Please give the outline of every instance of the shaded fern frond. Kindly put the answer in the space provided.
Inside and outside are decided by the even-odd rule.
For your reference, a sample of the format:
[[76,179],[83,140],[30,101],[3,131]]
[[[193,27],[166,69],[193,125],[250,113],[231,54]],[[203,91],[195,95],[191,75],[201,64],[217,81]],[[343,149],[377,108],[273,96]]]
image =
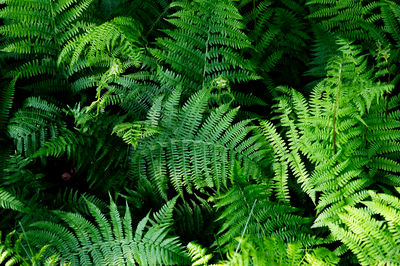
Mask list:
[[26,240],[38,248],[44,244],[50,244],[45,253],[46,257],[56,253],[60,254],[58,263],[65,263],[69,262],[73,265],[91,264],[100,265],[131,265],[137,263],[141,265],[165,265],[184,264],[188,263],[189,259],[177,238],[168,236],[169,226],[168,218],[172,212],[175,200],[171,200],[151,219],[149,214],[138,223],[136,229],[132,229],[132,218],[128,206],[126,206],[125,215],[121,216],[115,203],[111,200],[109,217],[102,213],[99,208],[90,202],[86,202],[92,217],[91,222],[79,214],[54,211],[57,215],[67,226],[46,221],[37,222],[31,225],[32,229],[26,232]]
[[253,128],[250,124],[250,119],[234,124],[232,123],[238,109],[230,109],[228,105],[223,105],[214,110],[210,114],[206,114],[207,106],[210,96],[210,91],[205,89],[196,93],[179,109],[179,100],[182,93],[176,89],[166,101],[161,109],[154,116],[150,111],[147,124],[156,125],[159,133],[148,137],[139,142],[135,151],[131,153],[132,169],[135,177],[148,177],[161,196],[165,197],[170,182],[176,191],[182,195],[184,189],[189,192],[198,189],[207,187],[219,189],[227,185],[227,180],[236,159],[243,167],[246,175],[255,179],[263,179],[266,163],[265,157],[266,151],[261,142],[257,143],[261,138],[257,135],[251,135]]
[[194,1],[184,1],[171,3],[171,7],[175,7],[179,10],[174,13],[168,21],[176,27],[174,30],[164,30],[168,37],[157,39],[157,43],[158,49],[152,49],[151,52],[161,63],[167,65],[167,69],[161,68],[159,70],[162,83],[171,88],[176,87],[179,83],[183,83],[184,88],[190,90],[197,90],[202,88],[213,80],[220,76],[234,83],[237,83],[254,79],[258,77],[251,71],[248,63],[238,54],[238,49],[248,48],[250,43],[245,34],[242,32],[243,26],[241,22],[241,16],[235,7],[231,2],[223,0],[214,1],[206,0],[198,0]]
[[375,42],[379,41],[382,43],[387,44],[388,40],[387,37],[378,24],[382,21],[382,15],[379,11],[380,7],[380,1],[357,1],[347,0],[338,2],[336,1],[314,0],[308,0],[306,4],[310,6],[311,11],[310,18],[318,22],[326,29],[336,33],[342,38],[352,41],[360,40],[369,48],[368,46],[373,46]]
[[252,64],[258,74],[263,78],[263,82],[273,95],[276,95],[275,88],[276,85],[295,85],[299,84],[300,74],[304,71],[300,68],[309,60],[304,54],[304,50],[308,47],[309,33],[305,18],[307,11],[302,1],[287,0],[278,2],[269,0],[260,0],[256,1],[239,1],[239,10],[243,13],[246,32],[252,43],[252,49],[249,50]]
[[[9,69],[9,74],[13,77],[19,76],[28,78],[32,77],[36,77],[27,88],[35,88],[35,92],[42,94],[50,94],[53,90],[59,93],[64,91],[69,87],[65,83],[65,74],[62,69],[58,68],[55,61],[63,46],[72,38],[87,28],[90,23],[86,22],[80,21],[85,12],[87,12],[93,0],[84,0],[80,1],[72,0],[63,1],[59,0],[55,1],[36,1],[32,2],[20,0],[14,1],[5,0],[0,12],[0,16],[3,20],[4,24],[0,26],[0,34],[5,37],[4,41],[0,43],[0,50],[8,54],[15,61],[10,61],[13,65],[18,62],[17,67]],[[49,79],[60,86],[46,86]]]
[[21,265],[25,266],[34,265],[43,265],[47,266],[56,265],[58,257],[57,255],[52,256],[43,261],[43,255],[48,247],[48,245],[43,246],[36,254],[27,254],[26,247],[22,242],[22,235],[18,238],[16,238],[16,232],[14,231],[8,234],[7,234],[4,241],[2,241],[1,232],[0,233],[0,263],[7,266],[16,265]]
[[0,189],[0,207],[2,208],[15,210],[21,212],[26,212],[27,209],[26,208],[24,204],[13,195],[7,191]]
[[23,108],[16,112],[8,124],[8,130],[10,137],[15,141],[16,148],[19,153],[24,153],[27,155],[31,155],[41,147],[44,146],[45,142],[60,135],[60,132],[66,128],[65,122],[60,119],[62,117],[60,108],[38,97],[31,97],[26,99]]
[[[85,52],[87,55],[85,56],[92,64],[100,59],[104,60],[106,56],[113,57],[117,57],[119,54],[132,60],[134,64],[138,65],[139,63],[140,50],[137,45],[141,34],[141,26],[135,21],[128,17],[117,17],[98,26],[94,26],[88,29],[86,33],[77,37],[66,45],[61,52],[58,59],[58,64],[65,61],[70,61],[70,65],[72,66],[77,63],[81,54]],[[86,52],[87,45],[89,46]]]
[[[78,172],[85,173],[87,181],[90,187],[98,187],[107,191],[112,184],[124,186],[120,180],[125,178],[127,155],[129,151],[120,138],[111,135],[112,129],[116,124],[121,123],[124,118],[116,115],[110,115],[107,113],[102,114],[95,118],[87,113],[78,106],[70,110],[75,115],[76,123],[76,128],[62,130],[59,135],[46,141],[40,149],[32,155],[38,157],[44,158],[49,157],[60,157],[64,155],[76,166]],[[111,176],[112,174],[113,178],[107,178]]]
[[244,233],[249,234],[256,238],[261,239],[272,236],[285,241],[290,242],[300,240],[307,246],[314,244],[316,240],[308,233],[305,225],[312,220],[296,215],[296,208],[271,201],[270,196],[270,190],[268,185],[260,184],[249,184],[241,172],[236,170],[232,177],[232,186],[226,193],[222,193],[216,197],[216,207],[222,211],[218,219],[224,222],[219,231],[220,236],[218,239],[218,244],[223,245],[232,245],[234,239]]

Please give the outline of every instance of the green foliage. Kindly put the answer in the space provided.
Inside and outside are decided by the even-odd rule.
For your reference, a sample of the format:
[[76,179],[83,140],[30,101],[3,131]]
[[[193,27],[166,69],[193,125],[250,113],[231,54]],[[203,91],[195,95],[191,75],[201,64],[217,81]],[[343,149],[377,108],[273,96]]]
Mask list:
[[135,230],[132,227],[132,218],[128,206],[126,206],[125,215],[121,217],[116,204],[111,200],[110,207],[109,219],[93,203],[87,202],[92,218],[95,223],[86,219],[80,214],[55,211],[56,215],[65,222],[68,227],[48,221],[41,221],[31,224],[32,229],[26,231],[26,241],[31,245],[39,247],[50,244],[45,253],[45,257],[60,253],[59,263],[63,264],[69,262],[73,265],[91,264],[100,265],[122,265],[138,263],[142,265],[161,265],[184,264],[188,262],[188,258],[177,238],[168,236],[171,217],[175,199],[169,202],[158,212],[153,215],[153,219],[148,215],[139,222]]
[[250,64],[239,55],[238,50],[248,48],[251,44],[242,30],[244,26],[241,22],[241,16],[236,8],[230,1],[222,0],[215,1],[205,0],[198,0],[194,1],[186,1],[174,2],[170,5],[179,9],[167,20],[177,28],[170,30],[165,30],[166,37],[157,39],[157,48],[150,51],[162,64],[166,64],[168,68],[161,66],[157,74],[162,83],[169,87],[174,88],[179,84],[183,84],[184,89],[193,91],[206,86],[213,80],[221,76],[232,82],[242,82],[257,78],[251,69]]
[[220,236],[216,244],[221,245],[232,244],[233,239],[244,233],[251,235],[252,237],[262,239],[271,236],[290,242],[301,240],[306,246],[315,243],[315,239],[310,236],[307,231],[307,224],[312,220],[296,215],[296,208],[284,205],[271,201],[269,184],[253,184],[244,178],[242,170],[236,166],[232,176],[232,184],[226,193],[216,196],[216,207],[223,210],[218,219],[224,221],[219,232]]
[[[147,120],[144,124],[149,126],[141,131],[140,135],[142,139],[131,154],[132,168],[133,177],[144,177],[149,179],[156,190],[162,197],[166,199],[169,182],[173,187],[182,196],[184,189],[189,192],[206,187],[220,189],[226,186],[229,175],[236,159],[243,166],[245,174],[255,179],[262,179],[265,165],[266,166],[264,157],[266,152],[261,145],[256,143],[261,137],[257,135],[250,135],[254,128],[248,124],[252,121],[248,120],[233,124],[233,120],[238,110],[230,109],[228,105],[222,105],[207,114],[207,106],[210,96],[210,90],[204,89],[192,95],[181,109],[178,105],[181,94],[181,90],[175,90],[169,98],[162,104],[162,98],[157,99],[148,114]],[[131,129],[125,133],[127,140],[136,139],[135,129]],[[122,124],[114,130],[118,131],[126,124]],[[148,134],[148,132],[154,132],[155,127],[158,134]]]
[[[396,0],[281,0],[4,0],[0,0],[0,178],[0,230],[7,236],[0,240],[0,264],[13,265],[236,265],[400,265],[400,108],[399,81],[400,49],[400,2]],[[126,207],[118,207],[122,197]]]
[[63,46],[72,38],[87,27],[90,24],[81,19],[88,10],[93,0],[75,1],[77,0],[60,1],[41,1],[27,2],[22,0],[14,1],[3,0],[1,4],[5,4],[0,11],[0,17],[5,21],[0,27],[0,32],[4,37],[0,43],[0,48],[2,52],[6,52],[10,58],[20,62],[18,66],[10,69],[8,75],[13,77],[26,78],[30,78],[35,77],[31,84],[23,86],[28,90],[33,91],[37,94],[51,94],[55,92],[61,93],[67,89],[67,85],[65,81],[65,76],[62,69],[58,68],[55,60],[60,52]]
[[206,254],[206,249],[202,248],[200,245],[193,242],[190,242],[187,247],[189,252],[189,254],[192,258],[192,266],[201,265],[207,265],[208,261],[211,259],[212,255],[208,254]]
[[10,120],[8,127],[9,136],[14,140],[17,152],[26,154],[27,156],[31,155],[44,145],[47,140],[60,136],[60,131],[64,130],[66,126],[64,121],[61,120],[62,114],[60,108],[38,97],[32,97],[26,99],[25,103],[22,109],[18,110]]
[[368,44],[374,44],[370,40],[386,42],[386,37],[383,31],[378,26],[378,21],[382,19],[382,16],[379,11],[380,5],[380,1],[354,1],[350,0],[340,1],[308,0],[307,5],[311,6],[311,13],[308,17],[319,21],[322,26],[328,30],[336,32],[340,37],[351,40],[361,40]]
[[137,46],[141,32],[140,26],[133,19],[125,17],[117,17],[112,20],[101,25],[89,28],[86,33],[81,36],[77,36],[74,41],[70,41],[63,49],[58,58],[58,64],[65,61],[65,57],[70,57],[70,65],[71,67],[78,62],[79,58],[89,43],[86,58],[90,64],[93,64],[100,59],[105,61],[117,57],[122,56],[133,61],[132,63],[138,65],[138,54],[140,50]]
[[[25,248],[22,243],[22,236],[16,239],[16,233],[15,231],[6,235],[4,242],[1,242],[0,243],[0,263],[1,263],[7,266],[16,265],[21,265],[25,266],[32,265],[47,265],[45,266],[58,265],[56,264],[58,257],[57,255],[48,258],[44,261],[42,257],[44,253],[48,247],[48,245],[43,246],[36,254],[32,254],[28,260],[26,256],[26,252]],[[0,241],[1,241],[1,234],[0,232]]]
[[23,203],[16,198],[16,197],[7,191],[0,189],[0,206],[1,208],[10,209],[22,212],[26,211],[26,208]]
[[[279,2],[267,0],[259,0],[255,1],[243,0],[239,2],[239,8],[244,14],[244,21],[249,38],[252,43],[251,56],[251,62],[253,63],[257,73],[263,78],[263,82],[274,96],[276,84],[287,85],[298,85],[300,79],[299,75],[303,70],[299,69],[310,59],[303,53],[307,46],[307,42],[310,38],[308,29],[304,19],[306,11],[303,1],[284,0]],[[277,71],[282,73],[279,79],[273,78]]]
[[288,244],[276,238],[265,238],[263,241],[254,239],[250,237],[239,240],[241,249],[239,253],[232,250],[227,254],[228,261],[223,261],[222,265],[294,265],[337,265],[339,258],[334,253],[327,249],[319,247],[309,251],[307,250],[298,242]]
[[[315,87],[309,101],[296,91],[284,89],[286,95],[280,99],[276,106],[280,120],[280,125],[284,127],[288,145],[283,141],[269,122],[263,123],[264,132],[273,144],[279,169],[285,169],[285,174],[277,177],[277,193],[283,195],[287,192],[287,164],[293,162],[290,153],[294,152],[304,169],[305,163],[298,154],[299,151],[314,167],[310,173],[305,172],[313,195],[318,194],[316,209],[317,215],[313,227],[329,226],[335,238],[340,240],[357,255],[360,263],[367,265],[381,261],[392,252],[377,254],[380,249],[392,251],[395,244],[390,248],[387,241],[366,240],[365,235],[372,234],[372,229],[375,225],[380,238],[388,234],[381,230],[381,223],[372,218],[370,211],[356,208],[359,204],[368,199],[369,195],[367,188],[373,188],[393,185],[397,186],[398,180],[394,173],[399,172],[398,155],[398,116],[395,108],[398,97],[393,97],[389,102],[389,111],[386,118],[384,93],[391,92],[392,86],[373,82],[370,72],[366,70],[364,58],[358,56],[357,50],[345,43],[339,42],[341,55],[332,58],[327,69],[327,77]],[[364,233],[358,232],[353,222],[357,222]],[[304,184],[304,180],[293,170],[300,183]],[[366,227],[367,220],[371,223],[371,227]],[[365,245],[361,253],[359,245]],[[344,224],[348,226],[348,230],[343,229]],[[373,251],[369,255],[369,246]]]
[[[344,243],[356,254],[359,261],[362,265],[372,265],[377,264],[396,265],[400,260],[400,223],[398,218],[400,213],[400,202],[398,196],[394,196],[382,193],[377,194],[373,191],[369,191],[372,200],[362,202],[363,206],[358,208],[347,206],[339,215],[340,220],[343,224],[343,226],[333,223],[327,223],[333,235]],[[381,218],[373,217],[378,214]]]
[[[113,126],[121,122],[124,118],[113,115],[103,114],[95,118],[91,116],[78,106],[70,111],[75,117],[76,128],[63,130],[57,137],[53,137],[43,144],[41,148],[34,153],[33,157],[49,158],[54,157],[60,158],[65,157],[72,162],[77,169],[77,172],[82,172],[86,174],[86,181],[90,187],[102,187],[106,191],[112,186],[118,184],[124,177],[127,161],[127,155],[129,151],[116,136],[110,136]],[[107,179],[111,174],[115,178]],[[103,164],[102,158],[108,162]]]

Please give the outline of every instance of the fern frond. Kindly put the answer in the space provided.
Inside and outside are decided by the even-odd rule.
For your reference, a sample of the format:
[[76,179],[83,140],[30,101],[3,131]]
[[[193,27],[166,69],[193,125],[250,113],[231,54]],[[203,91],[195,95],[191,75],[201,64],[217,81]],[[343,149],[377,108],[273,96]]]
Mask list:
[[23,109],[21,109],[15,113],[14,117],[11,118],[7,128],[10,136],[15,142],[17,151],[20,153],[24,153],[27,155],[31,155],[41,147],[42,147],[47,140],[57,137],[66,126],[60,119],[62,115],[60,109],[54,105],[38,97],[33,97],[26,99]]
[[230,81],[236,83],[258,78],[252,71],[248,63],[240,57],[237,50],[249,47],[250,43],[245,35],[242,31],[241,16],[233,4],[227,1],[221,0],[216,1],[202,0],[192,1],[175,2],[170,5],[179,9],[167,20],[177,28],[170,30],[165,30],[167,37],[157,39],[157,44],[158,48],[151,50],[152,55],[158,59],[160,63],[167,65],[168,69],[160,69],[159,75],[163,84],[173,89],[177,84],[182,83],[184,88],[190,90],[197,90],[203,88],[217,77],[221,76]]
[[[154,221],[147,216],[141,220],[137,226],[135,231],[132,230],[132,219],[128,206],[126,209],[125,216],[121,217],[116,204],[111,200],[109,218],[101,212],[99,208],[90,202],[86,202],[94,222],[88,220],[79,214],[56,211],[55,214],[65,222],[67,226],[45,221],[35,223],[31,225],[32,229],[26,232],[26,240],[38,247],[43,243],[51,243],[51,252],[45,253],[47,258],[52,252],[56,252],[60,254],[58,263],[64,263],[69,262],[73,265],[89,264],[104,265],[130,265],[136,263],[143,265],[153,265],[160,264],[164,265],[183,264],[188,263],[189,259],[177,238],[168,236],[169,229],[167,224],[160,217],[167,213],[172,213],[174,203],[170,201],[156,217]],[[151,227],[147,224],[151,222]]]
[[296,208],[271,201],[268,186],[260,184],[248,184],[243,177],[236,173],[232,178],[233,186],[225,193],[221,194],[216,197],[216,208],[223,210],[217,219],[223,221],[222,227],[219,231],[220,236],[217,242],[221,245],[232,244],[233,240],[244,232],[260,239],[271,236],[290,242],[298,240],[303,241],[307,245],[315,240],[309,235],[307,235],[307,230],[303,226],[309,222],[309,219],[295,215]]
[[84,51],[87,45],[90,44],[89,48],[85,51],[87,59],[91,62],[96,62],[100,56],[103,61],[105,56],[116,56],[115,51],[120,47],[119,53],[133,60],[137,66],[140,50],[137,45],[141,34],[141,26],[135,21],[128,17],[117,17],[112,20],[98,26],[94,26],[88,30],[88,32],[78,37],[76,37],[74,41],[70,41],[63,49],[60,54],[58,60],[58,65],[62,62],[69,61],[71,67],[78,62],[79,58]]
[[187,247],[189,254],[192,258],[192,266],[202,265],[206,265],[208,262],[212,257],[212,256],[213,255],[205,253],[208,251],[206,249],[201,247],[202,246],[198,244],[193,242],[190,242]]
[[222,187],[226,186],[227,180],[233,166],[233,162],[237,160],[243,165],[247,175],[255,179],[261,178],[265,165],[264,155],[266,150],[256,142],[261,138],[254,136],[245,141],[245,137],[251,134],[253,128],[249,125],[250,121],[243,121],[232,125],[237,109],[230,110],[225,104],[208,114],[204,114],[210,97],[210,90],[201,90],[196,93],[184,104],[182,108],[178,108],[179,99],[181,92],[175,91],[166,101],[163,108],[158,111],[161,115],[157,121],[153,115],[147,124],[157,124],[159,133],[148,137],[139,142],[131,157],[136,166],[132,169],[136,176],[147,175],[160,195],[165,197],[168,186],[168,176],[174,189],[182,195],[184,187],[188,192],[206,187],[214,187],[218,190]]
[[51,257],[44,261],[42,257],[44,253],[48,247],[48,245],[43,246],[36,254],[27,254],[26,250],[22,241],[22,236],[15,238],[16,232],[14,231],[6,235],[4,242],[2,241],[1,232],[0,235],[0,263],[7,266],[16,265],[21,265],[25,266],[32,265],[37,265],[42,263],[47,266],[56,265],[57,259],[57,254]]
[[286,265],[290,266],[301,265],[337,265],[340,259],[331,251],[325,248],[318,247],[314,249],[304,249],[304,246],[300,242],[296,242],[288,244],[277,238],[271,237],[260,240],[249,235],[243,239],[239,239],[241,246],[240,252],[234,251],[233,249],[228,251],[226,260],[217,265]]
[[19,200],[13,195],[7,191],[2,189],[0,189],[0,207],[7,209],[10,209],[15,210],[21,212],[26,212],[27,210],[26,206]]
[[[39,93],[44,93],[48,92],[49,88],[40,83],[44,80],[52,79],[57,80],[65,80],[64,72],[54,63],[63,46],[67,41],[87,28],[88,23],[79,22],[85,11],[87,11],[93,0],[85,0],[81,1],[71,0],[66,1],[60,0],[55,1],[35,1],[31,2],[27,1],[5,1],[0,11],[0,17],[5,21],[0,27],[0,32],[7,40],[0,44],[0,49],[14,58],[15,62],[18,62],[17,67],[11,70],[9,74],[13,77],[18,77],[25,78],[36,77],[32,82],[36,87]],[[64,86],[57,87],[58,92],[64,91],[67,87],[64,83]]]
[[[370,195],[372,196],[372,200],[362,202],[367,208],[346,207],[344,212],[339,214],[340,220],[345,225],[345,229],[333,223],[327,223],[333,235],[344,243],[356,254],[359,261],[362,265],[369,265],[379,263],[383,263],[391,265],[397,265],[400,261],[400,251],[399,246],[400,224],[397,217],[400,207],[398,198],[387,194],[380,194],[370,191]],[[377,214],[381,215],[385,218],[384,220],[378,219],[372,216]]]
[[[343,242],[358,258],[361,264],[369,265],[380,262],[394,263],[385,259],[389,252],[395,259],[398,251],[390,252],[396,245],[387,229],[387,221],[375,219],[374,214],[370,209],[360,208],[360,204],[367,202],[370,196],[369,189],[379,186],[385,191],[392,190],[386,186],[394,183],[394,175],[399,170],[398,161],[398,148],[396,143],[399,139],[398,130],[400,125],[395,111],[397,99],[387,102],[383,96],[392,90],[393,86],[385,83],[375,82],[372,72],[367,69],[365,56],[360,56],[360,49],[343,41],[338,41],[338,54],[329,60],[326,70],[327,77],[317,84],[308,101],[294,90],[282,89],[283,95],[275,106],[285,139],[280,136],[271,122],[261,122],[263,130],[276,154],[276,161],[283,165],[289,165],[296,177],[300,173],[307,178],[311,190],[315,195],[317,215],[312,227],[329,227],[334,238]],[[307,193],[307,188],[302,185],[302,190]],[[277,167],[278,172],[282,168]]]

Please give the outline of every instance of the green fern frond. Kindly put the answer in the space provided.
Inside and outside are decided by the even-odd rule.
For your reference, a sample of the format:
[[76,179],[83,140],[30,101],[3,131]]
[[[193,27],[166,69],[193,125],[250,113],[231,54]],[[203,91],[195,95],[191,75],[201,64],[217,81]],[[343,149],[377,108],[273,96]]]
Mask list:
[[203,0],[191,1],[174,2],[169,6],[179,9],[167,20],[177,28],[170,30],[165,30],[167,37],[157,39],[157,45],[158,49],[151,49],[152,55],[158,59],[161,64],[167,64],[167,69],[160,68],[159,75],[162,83],[171,88],[175,87],[181,82],[184,88],[190,90],[197,90],[203,88],[213,80],[221,76],[230,81],[236,83],[258,78],[252,71],[247,61],[240,56],[237,50],[247,48],[251,45],[243,31],[242,33],[243,26],[240,21],[241,17],[234,5],[228,1],[222,0],[215,1]]
[[40,94],[48,93],[49,89],[42,82],[49,79],[57,80],[59,84],[63,84],[63,86],[53,87],[59,92],[64,91],[68,86],[60,80],[65,80],[65,76],[62,69],[58,68],[55,61],[63,46],[72,38],[87,28],[89,23],[79,21],[94,0],[75,1],[77,0],[37,1],[31,2],[22,0],[12,1],[6,0],[0,11],[0,17],[5,21],[0,27],[0,32],[6,39],[0,43],[0,50],[6,53],[18,63],[16,68],[11,68],[8,74],[14,77],[29,78],[36,77],[29,86],[35,86]]
[[256,143],[260,138],[256,135],[245,140],[245,137],[252,133],[253,128],[249,124],[249,120],[240,122],[236,124],[232,124],[238,109],[230,109],[227,105],[223,105],[214,110],[209,114],[205,114],[210,96],[210,90],[202,90],[195,93],[180,109],[178,105],[181,92],[176,89],[166,101],[158,116],[151,115],[147,124],[157,124],[159,133],[146,138],[139,142],[136,149],[130,157],[134,164],[132,171],[137,176],[147,176],[160,194],[165,198],[169,181],[174,189],[182,195],[184,187],[188,192],[206,187],[214,187],[218,190],[225,186],[235,160],[239,161],[244,167],[246,173],[249,177],[260,179],[265,168],[265,151],[262,145]]
[[8,125],[8,131],[10,136],[14,141],[18,152],[23,153],[27,155],[31,155],[44,145],[45,142],[50,139],[59,136],[61,131],[65,129],[66,126],[64,122],[60,121],[61,116],[61,110],[53,104],[50,103],[38,97],[32,97],[26,99],[24,107],[15,113]]
[[[276,160],[281,166],[275,169],[279,171],[296,162],[307,176],[313,192],[317,195],[316,202],[317,216],[312,227],[328,227],[336,240],[340,240],[355,254],[362,265],[370,265],[378,263],[386,263],[396,265],[398,261],[397,227],[393,221],[396,211],[375,202],[383,202],[374,193],[367,190],[377,184],[385,191],[390,191],[384,184],[393,184],[393,174],[399,170],[398,161],[399,118],[396,114],[397,96],[387,102],[383,96],[393,89],[393,85],[375,82],[372,73],[367,69],[365,57],[359,55],[360,49],[340,40],[338,54],[330,59],[326,71],[327,77],[316,85],[308,102],[295,90],[281,89],[283,95],[275,106],[285,137],[286,143],[270,122],[261,122],[262,127],[276,155]],[[386,219],[376,219],[377,214],[381,215]],[[297,175],[296,169],[292,169],[293,174]],[[392,231],[387,231],[390,223]],[[294,153],[298,159],[294,161]],[[361,203],[368,207],[360,207]],[[308,191],[303,186],[303,191]],[[312,257],[306,257],[312,261]],[[373,200],[369,201],[370,196]]]
[[[372,200],[362,202],[365,207],[361,208],[350,207],[346,207],[344,212],[339,214],[340,220],[345,225],[345,228],[333,223],[327,223],[333,235],[347,245],[357,257],[361,265],[368,265],[380,263],[391,265],[397,265],[400,261],[400,251],[399,247],[400,225],[398,217],[400,204],[398,198],[387,194],[380,194],[370,191]],[[380,215],[385,218],[382,220],[372,215]]]
[[[112,20],[98,26],[94,26],[81,36],[77,36],[74,41],[70,41],[63,49],[60,54],[58,60],[58,65],[62,62],[69,61],[71,67],[78,62],[80,56],[85,51],[87,59],[91,62],[95,63],[100,56],[102,61],[106,56],[117,56],[116,51],[120,54],[134,61],[134,64],[138,65],[140,50],[137,45],[141,34],[141,26],[134,20],[128,17],[117,17]],[[88,49],[85,49],[89,43]]]
[[26,206],[19,200],[13,195],[7,191],[0,189],[0,207],[7,209],[10,209],[21,212],[26,212],[27,210]]
[[45,243],[50,245],[45,253],[46,257],[50,256],[54,253],[60,253],[58,264],[69,262],[73,265],[89,264],[104,265],[131,265],[137,263],[141,265],[155,265],[160,264],[164,265],[183,264],[189,263],[189,259],[176,237],[168,237],[169,225],[168,221],[173,209],[174,201],[169,202],[159,213],[154,215],[155,219],[150,219],[149,214],[139,222],[135,231],[132,227],[132,219],[128,205],[122,218],[116,205],[111,199],[110,208],[110,218],[106,217],[94,203],[87,202],[93,221],[88,220],[79,214],[55,211],[55,213],[67,226],[46,221],[37,222],[31,225],[32,229],[26,232],[26,241],[38,247]]
[[258,1],[240,1],[239,8],[244,17],[245,31],[252,43],[252,49],[249,50],[252,64],[255,70],[263,79],[264,83],[272,95],[276,96],[275,85],[291,85],[298,84],[299,74],[303,71],[301,68],[309,59],[302,53],[307,48],[310,37],[309,30],[304,19],[307,11],[302,1],[297,1],[289,0],[278,2],[267,0],[262,0]]
[[262,239],[266,237],[273,236],[279,239],[291,242],[298,240],[302,241],[306,245],[312,243],[316,240],[308,234],[305,225],[311,220],[296,215],[296,208],[271,201],[268,185],[258,184],[248,184],[243,177],[236,173],[232,178],[233,183],[230,189],[225,193],[221,194],[216,197],[216,207],[222,211],[217,220],[224,221],[219,231],[220,236],[217,241],[221,245],[233,244],[233,240],[241,235],[243,232],[257,238]]
[[381,23],[385,22],[383,19],[384,15],[381,11],[381,6],[383,1],[361,1],[355,2],[350,0],[340,1],[340,2],[320,0],[309,0],[305,2],[310,8],[311,11],[308,17],[313,21],[317,23],[325,29],[331,32],[335,32],[339,37],[352,41],[361,41],[365,49],[375,49],[375,43],[380,42],[386,45],[389,41],[388,37],[382,29]]
[[57,255],[50,257],[45,261],[41,258],[48,247],[48,245],[44,246],[35,254],[27,254],[25,248],[22,242],[22,234],[19,238],[15,238],[16,232],[14,231],[6,235],[4,242],[2,241],[1,232],[0,233],[0,263],[7,266],[16,265],[21,265],[25,266],[32,265],[45,265],[47,266],[56,265],[57,259]]
[[259,240],[249,235],[243,239],[238,239],[241,245],[240,252],[230,250],[227,254],[227,260],[221,261],[219,265],[286,265],[290,266],[301,265],[337,265],[340,260],[333,252],[325,248],[318,247],[314,249],[305,249],[303,245],[299,242],[290,243],[288,244],[277,238],[267,238]]
[[190,257],[191,255],[192,261],[192,266],[203,265],[207,265],[209,260],[213,257],[212,256],[211,254],[206,254],[207,250],[200,245],[196,243],[192,242],[190,242],[187,247]]

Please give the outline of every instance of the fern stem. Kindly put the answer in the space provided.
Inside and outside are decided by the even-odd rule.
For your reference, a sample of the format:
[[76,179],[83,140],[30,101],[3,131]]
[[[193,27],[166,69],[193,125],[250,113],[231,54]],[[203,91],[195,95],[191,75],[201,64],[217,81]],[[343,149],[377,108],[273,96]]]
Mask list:
[[342,63],[340,63],[339,74],[338,79],[338,83],[336,92],[336,96],[334,108],[333,121],[333,140],[334,152],[336,155],[337,150],[336,143],[336,119],[338,106],[338,102],[341,82],[342,66]]
[[145,40],[147,43],[147,39],[150,34],[154,29],[157,24],[160,20],[170,8],[169,4],[158,17],[147,32],[145,36]]
[[24,247],[23,246],[22,244],[21,247],[23,248],[27,255],[30,260],[31,260],[31,259],[33,255],[33,251],[30,245],[27,236],[26,238],[26,233],[21,223],[22,222],[19,222],[20,228],[21,226],[22,231],[25,236],[28,247],[30,251],[30,254],[28,254],[28,253]]
[[[387,119],[388,113],[388,109],[390,97],[390,95],[388,92],[386,95],[386,102],[385,115],[385,119]],[[391,77],[390,64],[388,61],[388,84],[392,83],[391,82]]]
[[[255,200],[252,207],[249,215],[247,220],[243,231],[241,235],[241,239],[243,239],[244,234],[247,228],[250,218],[251,217],[255,206],[257,201],[257,199],[255,199]],[[238,244],[238,245],[235,251],[235,253],[237,253],[239,249],[240,245],[240,240]]]
[[204,83],[206,72],[207,63],[208,49],[208,45],[210,37],[210,26],[208,29],[207,35],[207,39],[205,44],[206,48],[204,58],[203,76],[202,84],[202,88],[204,88]]

